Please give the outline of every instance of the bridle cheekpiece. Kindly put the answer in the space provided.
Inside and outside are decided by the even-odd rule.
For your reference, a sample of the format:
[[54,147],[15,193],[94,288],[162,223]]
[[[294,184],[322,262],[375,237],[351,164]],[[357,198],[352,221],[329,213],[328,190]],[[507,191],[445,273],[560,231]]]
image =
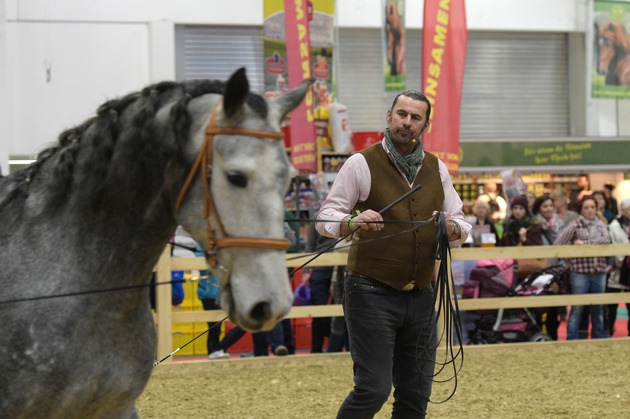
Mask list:
[[[180,192],[175,205],[175,211],[178,210],[197,172],[201,166],[207,168],[201,172],[203,181],[204,195],[204,217],[207,221],[208,229],[208,241],[206,253],[211,268],[216,268],[218,264],[217,255],[219,250],[226,248],[242,247],[278,250],[286,250],[290,244],[287,239],[277,239],[253,237],[230,237],[225,231],[211,194],[210,185],[212,174],[213,140],[216,134],[240,135],[281,140],[284,135],[280,132],[273,132],[231,127],[216,127],[215,123],[221,103],[220,99],[214,108],[208,125],[205,132],[205,140]],[[211,217],[215,218],[221,237],[217,240],[215,230],[212,225]]]

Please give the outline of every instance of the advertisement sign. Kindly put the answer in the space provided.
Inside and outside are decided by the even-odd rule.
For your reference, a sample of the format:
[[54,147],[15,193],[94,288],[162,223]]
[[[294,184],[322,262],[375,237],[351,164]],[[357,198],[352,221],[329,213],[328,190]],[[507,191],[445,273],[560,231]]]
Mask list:
[[406,39],[404,15],[405,9],[405,0],[383,0],[384,17],[383,42],[383,49],[385,88],[385,92],[398,92],[405,89],[406,81]]
[[423,138],[423,143],[426,150],[435,154],[446,164],[450,173],[456,173],[459,167],[460,153],[459,140],[460,110],[466,53],[467,37],[465,0],[444,1],[436,0],[425,0],[424,15],[422,69],[422,90],[432,104],[431,125],[430,130]]
[[599,140],[593,141],[557,141],[551,142],[481,141],[468,141],[461,144],[463,158],[461,164],[461,168],[531,167],[537,167],[548,166],[554,168],[565,166],[576,166],[584,168],[588,166],[630,166],[630,149],[627,145],[628,138],[620,138],[614,140],[604,141]]
[[291,149],[291,162],[298,169],[313,172],[317,171],[316,125],[323,109],[332,101],[333,91],[334,0],[265,0],[264,7],[263,39],[265,74],[265,96],[275,97],[298,84],[305,79],[313,77],[316,81],[302,104],[292,112],[287,122],[290,140],[288,145]]
[[630,0],[604,1],[594,1],[593,26],[594,35],[593,40],[592,97],[603,98],[630,99]]

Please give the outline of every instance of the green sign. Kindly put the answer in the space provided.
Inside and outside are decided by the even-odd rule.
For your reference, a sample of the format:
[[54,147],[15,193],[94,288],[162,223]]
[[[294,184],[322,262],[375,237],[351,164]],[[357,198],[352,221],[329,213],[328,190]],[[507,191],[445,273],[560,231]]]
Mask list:
[[531,142],[460,142],[461,153],[462,153],[460,166],[464,168],[493,167],[547,166],[622,165],[630,166],[630,137],[613,141],[589,141]]

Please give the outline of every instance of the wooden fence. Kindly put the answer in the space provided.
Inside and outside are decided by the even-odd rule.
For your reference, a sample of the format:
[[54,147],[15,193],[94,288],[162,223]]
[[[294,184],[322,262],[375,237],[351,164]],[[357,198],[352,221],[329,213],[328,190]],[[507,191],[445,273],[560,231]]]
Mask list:
[[[452,260],[510,259],[515,258],[559,258],[630,255],[630,244],[611,244],[609,245],[500,247],[488,248],[460,248],[452,250]],[[458,300],[460,310],[468,310],[555,306],[630,303],[630,292],[618,293],[540,296],[469,299]],[[172,327],[173,323],[218,322],[228,315],[222,310],[180,312],[173,312],[171,302],[171,287],[159,286],[156,292],[156,315],[158,339],[157,356],[159,360],[172,351]],[[183,258],[171,258],[170,247],[166,247],[156,267],[157,282],[166,282],[171,280],[171,271],[201,270],[209,269],[203,257]],[[343,315],[341,305],[323,305],[293,307],[286,318],[298,318],[339,316]],[[347,262],[347,252],[326,253],[308,264],[310,267],[323,266],[345,266]],[[309,254],[287,254],[286,267],[298,267],[313,257]]]

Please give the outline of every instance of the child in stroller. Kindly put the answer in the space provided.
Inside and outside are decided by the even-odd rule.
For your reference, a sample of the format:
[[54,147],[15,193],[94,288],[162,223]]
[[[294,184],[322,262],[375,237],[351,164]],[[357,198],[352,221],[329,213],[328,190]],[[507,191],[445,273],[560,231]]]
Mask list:
[[[463,298],[475,298],[517,296],[546,295],[559,293],[559,283],[565,270],[563,266],[552,266],[532,273],[520,282],[517,282],[514,266],[514,261],[510,259],[502,260],[482,260],[477,263],[470,273],[470,277],[463,285]],[[527,308],[517,309],[502,309],[496,310],[488,310],[466,311],[464,319],[464,327],[467,333],[469,343],[476,344],[506,342],[535,342],[553,340],[552,336],[544,332],[541,327],[541,319],[552,313],[557,313],[556,309],[541,308],[532,310]]]

